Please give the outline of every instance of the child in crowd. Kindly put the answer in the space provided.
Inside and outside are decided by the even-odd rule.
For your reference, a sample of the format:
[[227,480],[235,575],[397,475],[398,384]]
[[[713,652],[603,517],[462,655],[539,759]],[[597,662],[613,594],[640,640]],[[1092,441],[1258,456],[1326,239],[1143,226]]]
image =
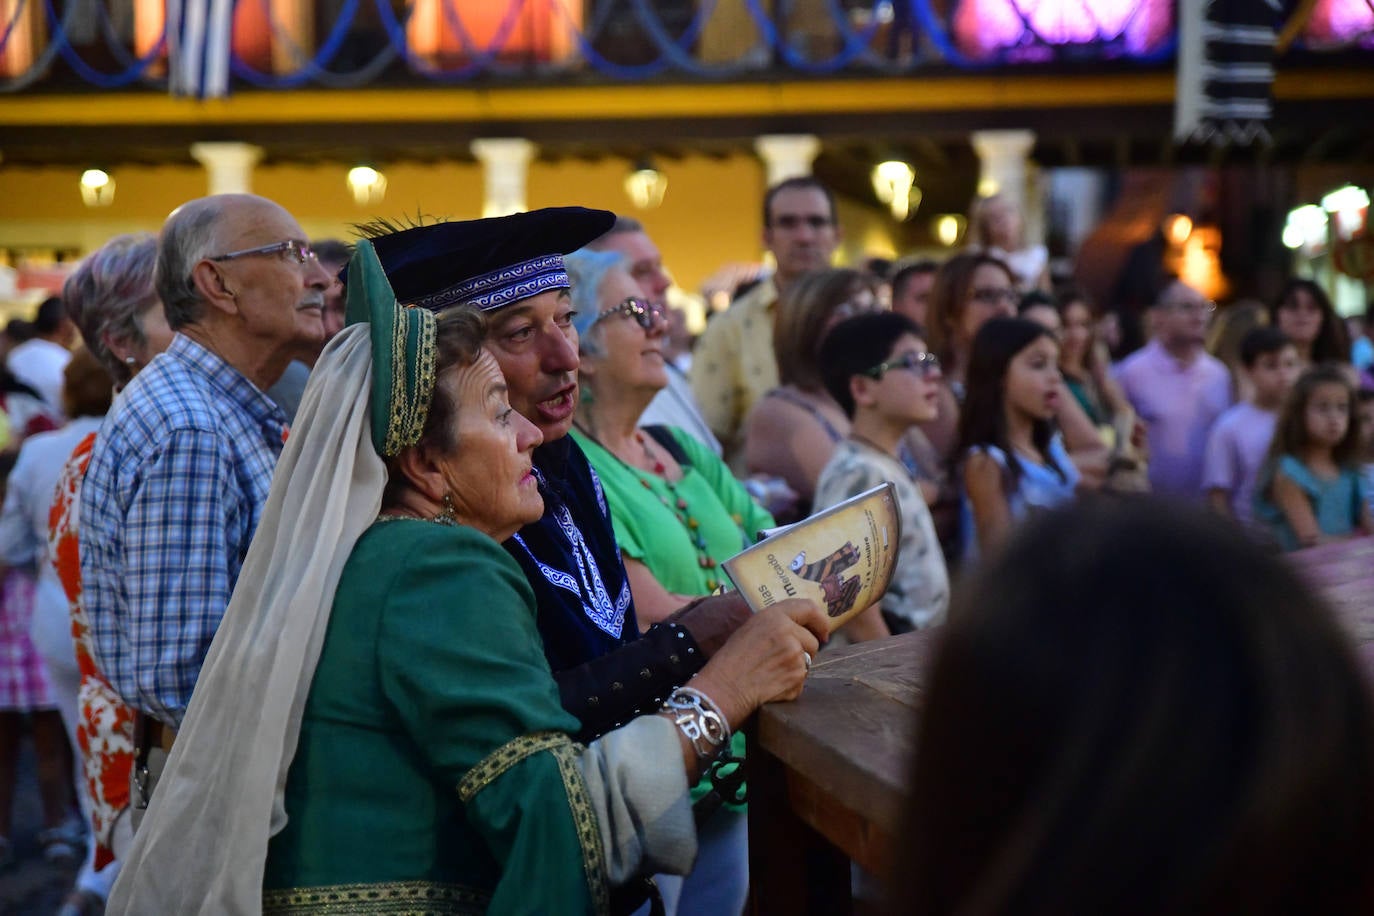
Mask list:
[[1296,348],[1286,335],[1275,327],[1263,326],[1251,329],[1242,339],[1238,353],[1248,398],[1226,410],[1210,430],[1204,458],[1204,486],[1209,504],[1218,512],[1244,524],[1251,522],[1255,486],[1273,438],[1279,410],[1301,371]]
[[1360,437],[1361,478],[1364,486],[1366,502],[1374,511],[1374,389],[1361,387],[1357,393]]
[[1374,530],[1360,474],[1360,441],[1354,391],[1342,370],[1336,366],[1320,365],[1302,374],[1286,403],[1275,432],[1255,498],[1256,516],[1268,523],[1282,550],[1293,550]]
[[899,448],[912,425],[934,419],[938,410],[939,360],[928,351],[921,329],[904,314],[879,312],[846,319],[827,334],[818,353],[825,387],[852,423],[848,437],[837,444],[818,481],[814,508],[821,510],[890,480],[895,487],[902,529],[894,577],[878,608],[870,608],[832,637],[830,645],[881,637],[944,622],[949,597],[948,574],[930,513],[919,487],[900,458]]
[[[46,827],[38,836],[46,860],[74,865],[85,852],[80,846],[79,830],[72,827],[73,763],[65,729],[45,664],[29,633],[34,604],[34,579],[32,569],[18,566],[0,569],[0,871],[6,868],[14,861],[14,850],[9,837],[12,823],[18,759],[26,723],[35,751],[38,786]],[[0,502],[5,494],[5,483],[15,463],[15,452],[0,453]]]
[[1080,477],[1052,423],[1062,388],[1058,365],[1059,347],[1051,330],[1026,319],[1000,318],[989,320],[975,336],[969,360],[966,395],[960,420],[960,451],[964,455],[963,480],[966,495],[964,519],[965,557],[986,552],[1003,541],[1013,524],[1033,510],[1056,506],[1071,500]]
[[1054,296],[1044,290],[1033,289],[1022,296],[1017,308],[1017,316],[1044,325],[1058,337],[1062,336],[1063,326],[1061,316]]

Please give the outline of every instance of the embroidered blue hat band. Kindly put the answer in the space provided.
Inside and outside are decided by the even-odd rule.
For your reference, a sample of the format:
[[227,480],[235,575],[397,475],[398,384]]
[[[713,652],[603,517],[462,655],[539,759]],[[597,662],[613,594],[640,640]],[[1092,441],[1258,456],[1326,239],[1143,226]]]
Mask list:
[[417,298],[412,304],[435,311],[461,304],[470,304],[484,311],[501,307],[548,291],[569,288],[570,282],[561,253],[542,256],[471,278],[432,295]]

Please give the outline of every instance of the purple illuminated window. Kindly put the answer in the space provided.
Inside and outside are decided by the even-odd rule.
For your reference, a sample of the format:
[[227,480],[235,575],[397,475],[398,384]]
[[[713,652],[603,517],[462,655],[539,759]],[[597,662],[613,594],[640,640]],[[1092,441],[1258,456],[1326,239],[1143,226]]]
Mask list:
[[1102,57],[1147,55],[1165,45],[1174,30],[1173,3],[1168,0],[959,0],[953,19],[954,38],[963,54],[979,59],[1048,60],[1079,47],[1085,51],[1093,49]]
[[1306,44],[1315,48],[1358,44],[1368,48],[1374,46],[1374,6],[1367,0],[1317,0],[1304,33]]

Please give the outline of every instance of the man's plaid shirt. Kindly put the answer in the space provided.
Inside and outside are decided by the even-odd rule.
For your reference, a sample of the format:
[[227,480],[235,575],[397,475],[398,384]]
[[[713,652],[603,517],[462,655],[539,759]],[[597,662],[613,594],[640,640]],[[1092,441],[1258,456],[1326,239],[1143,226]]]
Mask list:
[[211,641],[223,615],[269,491],[273,469],[282,449],[287,424],[281,410],[245,377],[211,351],[179,333],[167,351],[154,359],[119,396],[99,432],[81,494],[80,548],[83,597],[101,670],[127,703],[178,727]]

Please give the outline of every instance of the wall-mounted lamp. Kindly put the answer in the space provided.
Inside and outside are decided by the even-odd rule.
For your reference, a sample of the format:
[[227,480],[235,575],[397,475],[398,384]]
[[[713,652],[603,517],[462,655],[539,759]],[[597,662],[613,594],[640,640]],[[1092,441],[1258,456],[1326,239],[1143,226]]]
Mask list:
[[82,174],[79,183],[81,193],[84,204],[89,207],[96,207],[109,206],[113,202],[116,186],[115,181],[111,175],[100,169],[87,169]]
[[961,237],[967,225],[967,218],[959,214],[944,214],[935,218],[932,222],[932,232],[936,239],[945,247],[953,247]]
[[1194,226],[1193,221],[1187,216],[1183,214],[1172,214],[1164,221],[1164,229],[1166,237],[1171,244],[1178,246],[1183,245],[1192,234]]
[[1365,225],[1365,219],[1370,203],[1370,196],[1364,189],[1354,185],[1348,184],[1325,195],[1321,200],[1321,209],[1335,217],[1338,232],[1342,238],[1349,238]]
[[918,209],[922,195],[920,189],[914,186],[915,172],[910,164],[899,160],[888,160],[875,165],[871,173],[871,180],[874,191],[879,201],[889,206],[893,218],[899,221],[905,220]]
[[1306,247],[1314,247],[1327,241],[1328,217],[1324,209],[1316,205],[1309,204],[1295,209],[1288,213],[1282,235],[1283,244],[1291,250]]
[[358,206],[367,206],[379,203],[384,199],[388,179],[378,170],[365,164],[353,167],[348,173],[347,184]]
[[636,163],[624,180],[624,187],[627,194],[638,209],[648,209],[658,207],[662,202],[666,193],[667,183],[666,175],[657,169],[650,160],[644,159]]

